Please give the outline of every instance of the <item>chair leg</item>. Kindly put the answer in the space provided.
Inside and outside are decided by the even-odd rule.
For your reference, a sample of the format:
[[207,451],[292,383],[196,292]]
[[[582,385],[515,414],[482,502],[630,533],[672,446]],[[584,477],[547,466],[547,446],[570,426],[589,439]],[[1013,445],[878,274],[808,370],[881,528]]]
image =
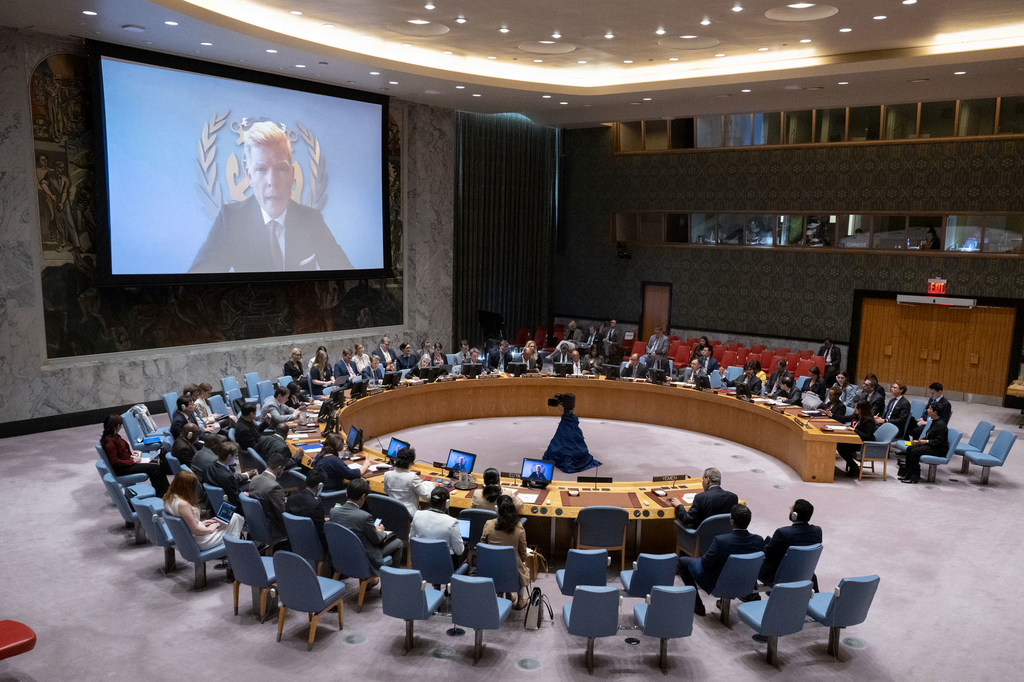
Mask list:
[[175,570],[176,566],[176,556],[175,547],[169,546],[164,548],[164,573],[166,574]]
[[989,479],[990,467],[986,466],[982,470],[981,483],[983,485],[988,485]]
[[195,563],[195,568],[194,589],[200,589],[206,587],[207,583],[206,562],[199,561]]
[[319,615],[318,613],[311,614],[308,641],[307,652],[312,650],[315,638]]
[[935,482],[936,475],[937,471],[937,464],[929,464],[928,472],[926,480],[927,482],[931,483]]
[[772,665],[775,664],[777,657],[777,651],[778,637],[777,635],[767,636],[767,662]]
[[361,612],[366,591],[367,591],[368,585],[371,579],[369,578],[365,578],[359,580],[359,590],[357,600],[357,613]]
[[134,544],[139,545],[146,544],[148,541],[146,536],[144,530],[139,522],[135,522],[134,527]]
[[730,626],[730,621],[731,599],[722,597],[721,602],[721,607],[720,622],[724,625],[728,627]]
[[403,652],[407,653],[410,651],[413,645],[414,633],[412,620],[406,620],[405,648]]
[[478,662],[481,656],[483,645],[482,639],[483,631],[479,629],[475,630],[474,655],[474,665]]
[[961,474],[969,474],[969,469],[970,463],[966,456],[962,456],[962,465],[960,471]]
[[667,638],[660,638],[659,657],[659,667],[663,670],[667,670]]
[[829,638],[827,648],[827,653],[835,657],[838,653],[840,628],[836,627],[830,627],[829,632]]
[[286,614],[287,608],[282,604],[279,608],[278,625],[277,638],[277,642],[280,642],[283,630]]
[[237,616],[238,614],[239,592],[240,584],[237,580],[233,582],[233,597],[234,615]]
[[341,598],[339,598],[336,603],[338,615],[339,631],[343,630],[343,602]]
[[585,654],[585,661],[588,673],[593,674],[594,643],[595,639],[592,637],[587,637],[587,646]]
[[[271,587],[261,589],[260,594],[260,598],[259,609],[260,621],[261,625],[265,621],[267,613],[267,602]],[[237,596],[236,598],[236,613],[237,611]]]

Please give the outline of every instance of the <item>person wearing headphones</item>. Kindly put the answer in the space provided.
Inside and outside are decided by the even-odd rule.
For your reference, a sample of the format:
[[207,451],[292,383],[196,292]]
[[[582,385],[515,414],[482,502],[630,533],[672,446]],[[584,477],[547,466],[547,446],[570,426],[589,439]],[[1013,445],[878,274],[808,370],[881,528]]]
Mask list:
[[418,511],[414,514],[410,530],[410,538],[435,539],[446,541],[452,558],[453,567],[458,567],[464,552],[464,542],[460,532],[458,521],[448,513],[450,495],[447,489],[439,486],[434,488],[430,493],[428,509]]
[[181,464],[191,467],[196,452],[202,447],[202,443],[199,439],[202,432],[199,426],[193,423],[189,423],[184,425],[180,434],[173,442],[171,450],[171,454],[178,459]]
[[773,585],[776,572],[787,550],[792,546],[801,546],[817,544],[822,542],[822,531],[820,527],[809,523],[814,510],[813,505],[805,499],[797,499],[791,507],[789,515],[791,525],[778,528],[771,537],[766,540],[764,548],[765,558],[758,576],[760,581],[767,585]]

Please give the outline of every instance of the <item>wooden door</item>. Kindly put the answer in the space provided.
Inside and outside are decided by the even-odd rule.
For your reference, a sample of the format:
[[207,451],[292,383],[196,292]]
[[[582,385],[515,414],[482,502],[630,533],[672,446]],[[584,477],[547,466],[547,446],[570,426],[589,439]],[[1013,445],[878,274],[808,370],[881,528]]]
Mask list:
[[662,327],[667,335],[669,334],[672,284],[650,283],[644,282],[643,287],[641,330],[638,340],[647,341],[653,334],[656,327]]

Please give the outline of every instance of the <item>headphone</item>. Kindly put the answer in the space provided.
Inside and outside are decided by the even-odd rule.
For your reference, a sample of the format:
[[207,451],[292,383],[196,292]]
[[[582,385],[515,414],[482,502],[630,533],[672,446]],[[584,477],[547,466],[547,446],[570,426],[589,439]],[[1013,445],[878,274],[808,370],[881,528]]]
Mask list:
[[798,520],[798,516],[796,512],[795,511],[791,511],[789,515],[789,518],[791,522],[797,522]]
[[194,440],[196,436],[195,432],[194,432],[190,430],[185,432],[185,434],[186,440],[190,442]]

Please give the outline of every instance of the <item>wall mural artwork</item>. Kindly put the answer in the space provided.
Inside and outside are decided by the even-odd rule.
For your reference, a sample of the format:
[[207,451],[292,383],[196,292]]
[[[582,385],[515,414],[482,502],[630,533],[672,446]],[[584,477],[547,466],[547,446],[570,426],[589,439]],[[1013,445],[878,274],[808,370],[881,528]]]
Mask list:
[[387,152],[394,277],[353,280],[324,280],[299,283],[122,287],[102,287],[97,284],[93,196],[96,185],[88,61],[83,54],[62,53],[50,55],[35,67],[30,86],[42,252],[42,285],[48,358],[52,358],[402,324],[403,312],[401,190],[401,110],[392,109],[389,122]]

